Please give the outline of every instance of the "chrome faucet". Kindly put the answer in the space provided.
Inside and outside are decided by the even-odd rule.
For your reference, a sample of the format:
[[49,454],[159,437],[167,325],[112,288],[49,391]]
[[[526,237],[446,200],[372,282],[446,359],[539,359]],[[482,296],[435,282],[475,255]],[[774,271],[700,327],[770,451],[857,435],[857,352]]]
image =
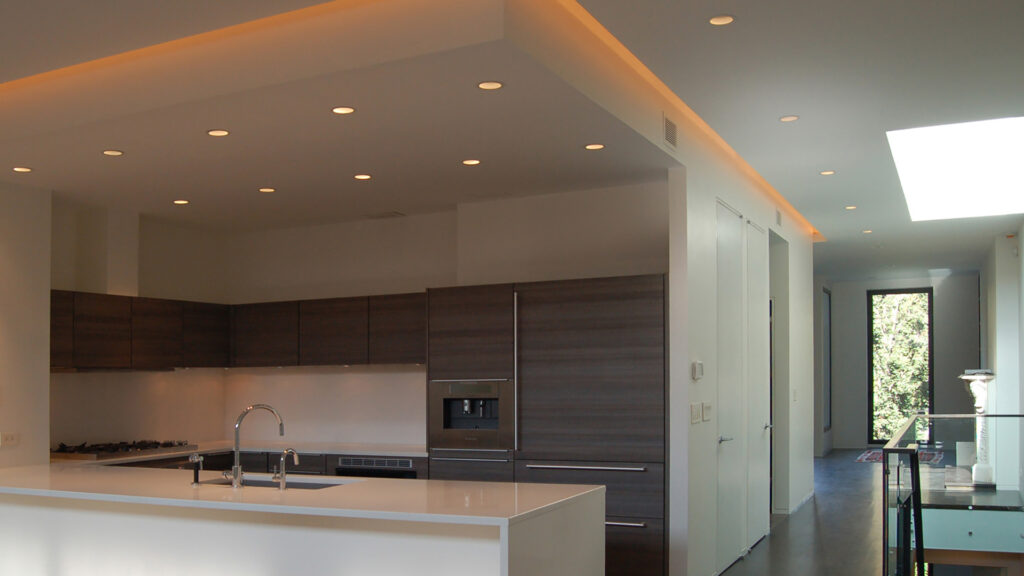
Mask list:
[[275,478],[279,481],[279,490],[286,490],[286,461],[289,454],[293,455],[293,464],[297,466],[299,463],[299,457],[295,450],[291,448],[288,448],[281,453],[279,467],[277,474]]
[[231,472],[232,488],[240,488],[243,484],[243,475],[240,463],[240,427],[243,420],[249,413],[256,409],[263,409],[272,413],[278,422],[279,428],[279,435],[284,437],[284,425],[280,414],[271,406],[264,404],[254,404],[245,408],[237,418],[234,428],[234,451],[233,449],[234,463]]

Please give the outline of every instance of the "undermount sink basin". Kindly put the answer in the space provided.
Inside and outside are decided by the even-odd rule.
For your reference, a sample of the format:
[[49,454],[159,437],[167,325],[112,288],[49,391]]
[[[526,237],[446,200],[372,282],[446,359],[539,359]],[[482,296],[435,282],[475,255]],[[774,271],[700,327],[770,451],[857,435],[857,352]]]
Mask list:
[[[290,476],[286,483],[286,490],[296,489],[301,490],[318,490],[343,485],[352,482],[334,482],[330,483],[309,481],[302,479],[292,479]],[[247,478],[244,479],[243,488],[249,487],[260,488],[270,488],[279,489],[279,481],[266,478]],[[231,486],[231,479],[219,478],[200,482],[201,485]]]

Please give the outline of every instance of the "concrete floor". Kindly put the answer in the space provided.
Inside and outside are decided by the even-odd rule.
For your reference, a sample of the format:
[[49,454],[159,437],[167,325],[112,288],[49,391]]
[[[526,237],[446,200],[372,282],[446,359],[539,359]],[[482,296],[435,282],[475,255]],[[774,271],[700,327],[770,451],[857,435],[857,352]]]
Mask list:
[[815,460],[815,497],[789,516],[773,516],[771,533],[751,550],[749,554],[724,572],[723,576],[764,576],[768,575],[807,576],[881,576],[881,465],[855,462],[861,451],[834,451],[827,457]]

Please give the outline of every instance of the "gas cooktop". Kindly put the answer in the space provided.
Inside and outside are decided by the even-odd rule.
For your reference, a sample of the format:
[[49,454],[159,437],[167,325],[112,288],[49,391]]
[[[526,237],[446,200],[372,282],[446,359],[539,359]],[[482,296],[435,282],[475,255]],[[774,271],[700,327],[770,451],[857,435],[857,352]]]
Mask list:
[[167,441],[139,440],[128,442],[116,442],[92,444],[86,443],[71,445],[60,443],[57,449],[51,452],[51,457],[70,459],[86,459],[90,460],[162,453],[163,452],[183,452],[197,449],[197,446],[186,441]]

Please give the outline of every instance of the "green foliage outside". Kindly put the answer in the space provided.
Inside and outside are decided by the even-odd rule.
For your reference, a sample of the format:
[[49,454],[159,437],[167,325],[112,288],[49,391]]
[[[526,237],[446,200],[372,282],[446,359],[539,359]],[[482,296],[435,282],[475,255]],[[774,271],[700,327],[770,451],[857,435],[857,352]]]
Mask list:
[[[929,411],[929,298],[927,293],[906,293],[902,294],[873,294],[871,300],[872,309],[873,407],[873,438],[877,440],[891,439],[907,419],[919,411]],[[927,440],[927,429],[918,430],[917,440]]]

